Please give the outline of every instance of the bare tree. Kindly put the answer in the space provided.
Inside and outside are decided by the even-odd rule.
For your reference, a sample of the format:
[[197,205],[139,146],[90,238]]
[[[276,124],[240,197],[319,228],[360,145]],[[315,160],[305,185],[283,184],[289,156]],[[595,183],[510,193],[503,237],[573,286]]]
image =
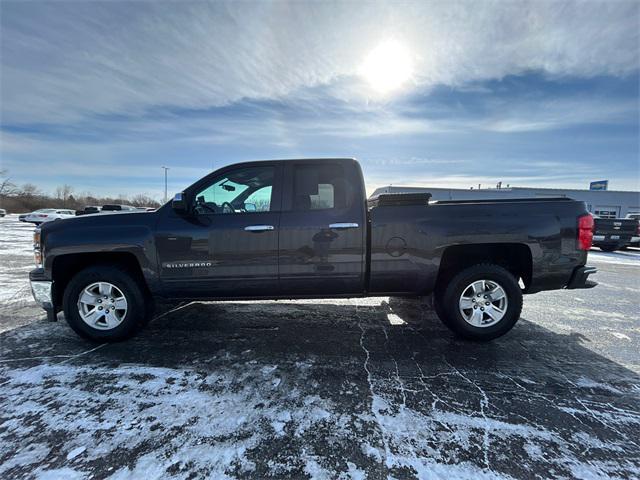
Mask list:
[[67,184],[63,184],[65,185],[59,186],[56,189],[56,197],[58,200],[62,200],[64,206],[66,207],[66,204],[73,191],[73,187]]
[[61,207],[78,209],[86,205],[99,205],[121,203],[139,206],[159,207],[160,203],[152,197],[144,194],[139,194],[130,198],[124,195],[120,195],[116,198],[112,197],[96,197],[90,192],[82,192],[73,196],[74,188],[66,184],[57,187],[53,195],[45,193],[36,185],[28,183],[19,188],[10,182],[6,170],[0,172],[0,200],[3,208],[12,213],[20,213],[29,212],[41,208]]
[[155,200],[148,196],[143,194],[139,194],[132,197],[130,201],[131,205],[138,207],[158,207],[159,203]]
[[36,185],[29,183],[27,183],[22,186],[20,193],[19,191],[19,195],[23,196],[28,197],[40,196],[42,193]]
[[13,195],[17,193],[17,189],[15,184],[13,183],[8,175],[8,170],[2,169],[0,172],[0,196],[9,196]]

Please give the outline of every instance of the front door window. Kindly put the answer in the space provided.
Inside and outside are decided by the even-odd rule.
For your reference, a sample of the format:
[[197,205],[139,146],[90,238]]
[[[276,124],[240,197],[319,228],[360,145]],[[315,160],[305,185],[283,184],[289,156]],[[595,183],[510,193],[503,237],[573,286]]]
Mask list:
[[271,166],[263,167],[248,167],[230,171],[217,178],[209,185],[195,195],[194,211],[199,214],[236,214],[272,211],[272,193],[275,174],[275,167]]

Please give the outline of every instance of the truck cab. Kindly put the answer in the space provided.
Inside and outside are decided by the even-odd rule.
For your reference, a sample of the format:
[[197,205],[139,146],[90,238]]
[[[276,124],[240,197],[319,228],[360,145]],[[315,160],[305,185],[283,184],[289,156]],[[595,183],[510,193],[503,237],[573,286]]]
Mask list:
[[364,288],[366,218],[362,174],[357,161],[346,159],[253,162],[224,168],[204,178],[176,196],[174,201],[162,207],[155,234],[160,278],[166,294],[179,297],[241,298],[261,296],[339,295],[360,293]]

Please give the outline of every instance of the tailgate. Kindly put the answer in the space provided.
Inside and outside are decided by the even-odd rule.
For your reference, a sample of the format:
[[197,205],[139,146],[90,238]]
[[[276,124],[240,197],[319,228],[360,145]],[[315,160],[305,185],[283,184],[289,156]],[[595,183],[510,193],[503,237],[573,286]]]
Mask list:
[[595,218],[595,234],[607,236],[616,235],[622,238],[630,238],[631,236],[635,236],[638,229],[638,221],[631,219],[605,219]]

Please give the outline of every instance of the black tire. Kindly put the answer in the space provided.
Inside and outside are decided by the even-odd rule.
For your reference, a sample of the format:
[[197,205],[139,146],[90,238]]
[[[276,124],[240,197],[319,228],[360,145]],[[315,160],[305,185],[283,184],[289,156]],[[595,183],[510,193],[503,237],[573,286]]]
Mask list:
[[[63,297],[63,307],[65,319],[71,328],[79,335],[87,339],[98,342],[117,342],[131,337],[145,325],[149,319],[145,293],[139,283],[132,274],[125,269],[120,267],[103,265],[95,265],[82,270],[74,276],[66,286]],[[127,302],[127,311],[121,323],[115,328],[108,330],[103,330],[92,327],[83,321],[78,310],[78,299],[82,291],[88,286],[97,282],[107,282],[117,287],[125,297]]]
[[[456,334],[466,339],[482,341],[488,341],[499,337],[511,330],[520,317],[522,306],[522,292],[516,278],[507,270],[499,266],[491,264],[479,264],[461,271],[450,280],[444,289],[439,290],[434,299],[434,304],[436,312],[443,323]],[[472,283],[479,280],[488,280],[501,286],[505,292],[507,300],[507,309],[503,317],[494,325],[483,327],[474,326],[467,322],[460,311],[459,306],[460,298],[467,287]]]
[[599,247],[603,252],[612,252],[617,250],[618,248],[617,246],[609,245],[604,245]]

